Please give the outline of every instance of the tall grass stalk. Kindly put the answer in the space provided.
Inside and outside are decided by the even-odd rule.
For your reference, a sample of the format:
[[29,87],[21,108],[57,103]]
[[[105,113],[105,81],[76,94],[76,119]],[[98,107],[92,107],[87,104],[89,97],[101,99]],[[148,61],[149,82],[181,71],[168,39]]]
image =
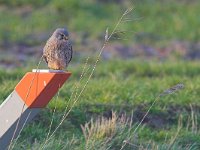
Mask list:
[[105,36],[105,40],[102,47],[98,50],[99,52],[99,53],[95,62],[93,66],[92,70],[89,75],[84,85],[83,86],[82,90],[80,92],[77,97],[76,96],[73,103],[66,114],[58,125],[52,133],[47,140],[48,141],[50,140],[58,129],[69,114],[79,99],[82,94],[86,88],[90,80],[93,75],[97,65],[100,60],[100,58],[102,54],[103,51],[107,45],[110,39],[116,31],[119,26],[121,23],[124,17],[128,14],[133,10],[133,7],[131,7],[125,10],[125,11],[120,18],[114,27],[114,28],[111,33],[110,35],[108,32],[108,28],[106,29]]
[[[146,117],[149,113],[152,108],[159,99],[163,96],[170,94],[172,94],[184,88],[184,85],[182,84],[178,84],[166,90],[157,96],[151,105],[148,109],[147,111],[141,120],[132,133],[130,132],[129,134],[133,134],[134,136],[136,132],[143,122]],[[131,136],[129,135],[127,139],[125,140],[124,140],[123,144],[120,149],[120,150],[124,149],[124,148],[130,139]]]
[[[81,75],[79,79],[78,83],[74,84],[74,87],[69,99],[68,104],[65,108],[62,118],[60,122],[54,130],[50,136],[50,137],[46,138],[45,143],[47,143],[50,139],[51,138],[53,137],[53,135],[58,129],[62,124],[66,118],[68,113],[67,110],[71,101],[73,98],[73,96],[76,97],[78,89],[79,89],[80,82],[81,82],[84,76],[88,70],[86,70],[87,64],[88,64],[89,56],[86,60],[86,61],[82,70]],[[46,144],[41,144],[44,146],[39,149],[44,149],[45,145]]]

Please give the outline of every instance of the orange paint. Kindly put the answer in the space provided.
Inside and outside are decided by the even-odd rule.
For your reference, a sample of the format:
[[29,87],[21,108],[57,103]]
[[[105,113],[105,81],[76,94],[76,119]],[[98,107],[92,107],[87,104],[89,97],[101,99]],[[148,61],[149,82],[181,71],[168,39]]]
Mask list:
[[45,107],[52,98],[57,92],[59,89],[69,77],[72,74],[68,72],[44,73],[45,72],[28,72],[17,85],[15,88],[16,91],[25,103],[29,108],[41,108]]

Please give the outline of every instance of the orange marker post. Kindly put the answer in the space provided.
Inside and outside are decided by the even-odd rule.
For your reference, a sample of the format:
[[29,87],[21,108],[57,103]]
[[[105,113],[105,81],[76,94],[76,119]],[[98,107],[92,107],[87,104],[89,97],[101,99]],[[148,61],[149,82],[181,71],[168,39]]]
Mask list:
[[69,77],[70,77],[71,73],[70,72],[66,72],[59,70],[36,70],[36,69],[31,72],[26,73],[25,75],[17,85],[12,93],[8,97],[0,106],[0,150],[5,150],[8,146],[12,139],[14,139],[21,131],[22,127],[34,118],[39,112],[43,108],[47,105],[52,98],[58,91]]

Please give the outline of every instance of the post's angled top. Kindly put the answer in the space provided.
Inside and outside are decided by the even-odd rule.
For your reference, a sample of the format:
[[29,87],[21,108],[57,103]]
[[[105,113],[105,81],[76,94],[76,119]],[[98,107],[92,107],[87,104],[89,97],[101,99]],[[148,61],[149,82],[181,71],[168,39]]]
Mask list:
[[66,72],[62,71],[62,73],[60,70],[55,72],[49,72],[46,70],[35,70],[35,72],[30,72],[26,73],[26,74],[17,85],[15,88],[15,90],[29,108],[42,108],[46,106],[53,96],[54,96],[71,74],[70,72]]

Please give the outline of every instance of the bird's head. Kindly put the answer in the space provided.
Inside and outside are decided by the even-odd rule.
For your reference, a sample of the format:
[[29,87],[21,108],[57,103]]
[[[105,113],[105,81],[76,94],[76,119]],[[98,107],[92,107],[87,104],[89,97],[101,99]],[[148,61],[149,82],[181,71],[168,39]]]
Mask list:
[[69,34],[67,30],[68,29],[62,28],[58,28],[54,31],[53,36],[55,37],[59,40],[68,40],[69,38]]

